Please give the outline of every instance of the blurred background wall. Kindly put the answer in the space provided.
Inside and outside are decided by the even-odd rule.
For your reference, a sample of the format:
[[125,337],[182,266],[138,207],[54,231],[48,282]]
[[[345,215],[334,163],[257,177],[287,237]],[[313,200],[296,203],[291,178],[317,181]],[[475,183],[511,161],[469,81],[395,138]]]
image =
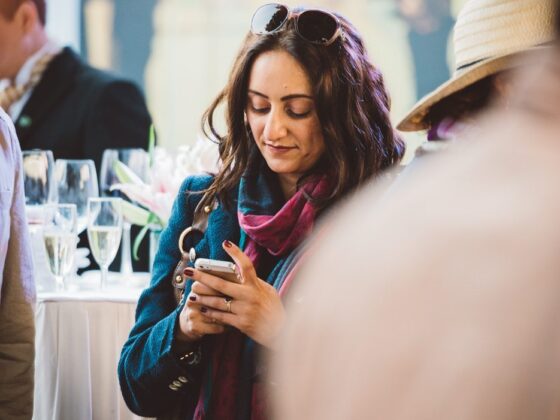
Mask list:
[[[111,70],[134,80],[143,88],[158,131],[160,144],[173,149],[182,144],[193,143],[200,134],[200,117],[210,102],[225,84],[232,61],[249,26],[252,11],[268,1],[244,0],[49,0],[49,32],[62,43],[72,44],[92,65]],[[364,36],[372,62],[382,69],[393,100],[392,118],[396,122],[416,100],[436,87],[449,77],[450,49],[450,33],[457,11],[466,0],[306,0],[305,5],[336,10],[350,19]],[[407,140],[413,148],[421,140],[421,136],[408,135]],[[302,2],[287,0],[286,4],[294,6]]]

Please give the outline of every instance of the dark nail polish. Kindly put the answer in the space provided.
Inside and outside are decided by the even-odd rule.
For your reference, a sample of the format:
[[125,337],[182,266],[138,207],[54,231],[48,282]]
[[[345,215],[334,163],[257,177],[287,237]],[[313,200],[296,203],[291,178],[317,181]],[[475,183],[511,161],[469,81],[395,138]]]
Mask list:
[[201,307],[200,310],[202,313],[206,313],[208,310],[209,309],[205,307]]
[[225,240],[223,243],[225,247],[229,248],[233,245],[232,244],[229,240]]
[[194,273],[193,269],[189,268],[185,268],[183,272],[183,274],[190,277],[194,275]]
[[189,298],[191,301],[196,301],[196,296],[192,295],[190,295]]

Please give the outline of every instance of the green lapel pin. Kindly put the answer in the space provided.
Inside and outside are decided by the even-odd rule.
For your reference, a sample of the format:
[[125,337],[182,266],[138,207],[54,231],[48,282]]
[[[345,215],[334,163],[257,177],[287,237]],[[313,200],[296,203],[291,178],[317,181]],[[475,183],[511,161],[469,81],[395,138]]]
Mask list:
[[23,115],[19,118],[18,123],[18,125],[22,128],[28,128],[32,123],[32,118],[27,115]]

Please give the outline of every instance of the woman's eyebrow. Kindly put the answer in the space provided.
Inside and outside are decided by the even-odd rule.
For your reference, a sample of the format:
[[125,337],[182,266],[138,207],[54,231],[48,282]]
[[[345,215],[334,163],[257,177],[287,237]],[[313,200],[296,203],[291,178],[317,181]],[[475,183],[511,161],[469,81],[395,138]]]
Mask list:
[[[292,94],[281,97],[281,101],[284,101],[292,99],[300,98],[313,99],[313,97],[309,95],[296,93],[297,94]],[[266,95],[257,91],[250,89],[249,88],[248,92],[255,95],[262,97],[266,99],[270,98]]]

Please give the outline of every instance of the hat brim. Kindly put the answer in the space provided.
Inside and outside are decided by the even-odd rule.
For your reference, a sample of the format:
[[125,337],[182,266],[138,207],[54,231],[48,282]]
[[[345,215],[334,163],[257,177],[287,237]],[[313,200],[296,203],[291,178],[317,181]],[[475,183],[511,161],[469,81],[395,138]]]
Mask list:
[[497,73],[501,71],[510,69],[517,66],[519,62],[515,59],[521,54],[518,52],[482,61],[458,74],[442,85],[434,91],[422,98],[413,108],[401,121],[396,128],[401,131],[416,131],[425,130],[430,128],[425,118],[430,108],[443,99],[489,76]]

